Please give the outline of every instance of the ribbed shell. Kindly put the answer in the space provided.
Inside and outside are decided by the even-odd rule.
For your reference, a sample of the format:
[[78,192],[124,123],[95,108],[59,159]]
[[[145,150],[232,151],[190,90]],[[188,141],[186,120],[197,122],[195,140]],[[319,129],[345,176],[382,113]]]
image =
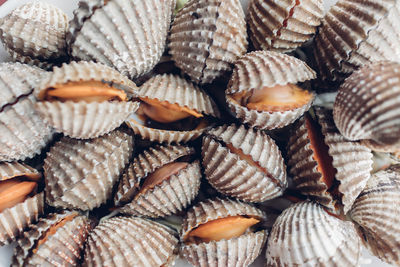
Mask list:
[[[13,11],[2,20],[0,27],[0,36],[2,41],[10,52],[14,59],[21,62],[49,67],[52,63],[52,61],[65,59],[67,54],[65,37],[68,26],[68,17],[62,10],[48,3],[39,1],[34,1],[21,6]],[[44,60],[43,64],[39,63]]]
[[52,206],[66,208],[75,208],[83,210],[90,210],[106,202],[111,196],[113,186],[118,179],[125,166],[128,162],[131,156],[133,149],[133,138],[120,130],[116,130],[102,137],[86,141],[73,139],[65,137],[58,142],[52,147],[45,160],[44,167],[46,186],[46,202]]
[[374,62],[385,60],[400,61],[400,29],[398,26],[400,22],[400,2],[395,0],[381,1],[365,0],[367,1],[347,0],[340,0],[330,9],[322,20],[322,24],[315,39],[315,55],[321,76],[323,80],[341,81],[355,70],[360,67],[370,62]]
[[132,217],[115,217],[104,221],[97,226],[89,235],[85,251],[83,266],[113,266],[117,267],[122,266],[135,266],[139,267],[156,266],[168,266],[173,265],[174,255],[177,252],[178,240],[174,231],[156,222],[144,219]]
[[314,202],[307,201],[299,203],[293,205],[287,209],[278,217],[273,226],[268,240],[266,257],[267,261],[266,266],[335,266],[358,266],[360,263],[361,251],[361,241],[358,235],[354,223],[343,221],[327,213],[321,206]]
[[353,73],[342,85],[336,98],[334,108],[334,119],[337,126],[341,133],[347,138],[351,140],[370,139],[382,145],[400,145],[400,64],[386,61],[385,62],[373,63],[360,69],[359,71]]
[[29,176],[34,176],[40,178],[41,174],[35,169],[25,164],[17,162],[9,162],[11,163],[5,162],[0,162],[0,181],[4,181],[8,179],[12,179],[12,178],[26,175]]
[[[18,240],[17,248],[15,248],[12,266],[76,266],[79,262],[84,245],[89,232],[92,228],[92,222],[84,216],[80,216],[75,212],[64,211],[58,214],[56,213],[49,214],[46,218],[40,219],[38,223],[31,226],[30,230],[24,233],[24,237]],[[65,225],[57,229],[55,233],[48,237],[47,241],[40,245],[35,253],[32,252],[38,241],[51,227],[72,214],[77,214],[72,220],[65,223]]]
[[355,202],[351,211],[351,216],[354,221],[361,226],[370,249],[377,256],[384,261],[396,265],[400,265],[400,212],[399,208],[400,204],[400,165],[396,165],[374,174],[363,191]]
[[148,0],[144,1],[140,0],[129,1],[125,0],[119,0],[107,1],[106,5],[103,1],[99,0],[97,1],[87,1],[80,4],[78,9],[74,13],[74,18],[71,23],[70,32],[68,38],[71,55],[78,59],[89,61],[91,60],[101,62],[114,68],[131,78],[139,77],[149,71],[156,65],[165,49],[167,34],[170,26],[173,7],[175,6],[175,0],[167,0],[163,1],[155,0]]
[[244,14],[239,0],[228,0],[224,1],[214,0],[192,0],[185,5],[177,14],[172,25],[169,41],[169,45],[170,53],[177,66],[190,76],[194,82],[203,84],[212,82],[213,80],[231,70],[233,63],[242,55],[247,51],[247,39],[246,26],[244,18]]
[[305,105],[293,110],[281,112],[262,112],[254,110],[250,110],[233,100],[229,95],[244,91],[249,91],[253,89],[260,89],[264,87],[273,87],[277,85],[295,84],[316,78],[315,72],[304,62],[291,56],[270,51],[255,51],[247,54],[238,60],[235,64],[233,72],[226,91],[227,97],[227,102],[228,106],[235,116],[243,122],[255,127],[263,129],[271,129],[283,127],[293,122],[309,109],[312,103],[313,98]]
[[[341,202],[345,214],[349,211],[353,203],[368,181],[372,167],[372,154],[370,150],[358,143],[349,141],[340,134],[334,125],[331,112],[317,107],[316,111],[318,122],[321,126],[322,134],[324,137],[324,142],[329,148],[328,154],[333,158],[332,164],[336,170],[335,179],[340,182],[338,190],[342,195]],[[317,168],[318,164],[314,157],[314,153],[311,147],[308,131],[305,125],[305,120],[303,117],[297,124],[293,133],[289,140],[288,149],[288,164],[290,173],[293,175],[293,181],[296,187],[304,194],[309,196],[321,204],[333,210],[334,210],[337,199],[333,199],[326,184],[322,180],[322,175]]]
[[369,148],[374,151],[383,152],[391,152],[393,153],[400,152],[400,143],[393,145],[388,145],[380,144],[372,140],[361,140],[360,143],[365,146]]
[[[265,133],[251,128],[249,129],[243,126],[229,125],[223,125],[209,131],[203,139],[202,152],[202,162],[206,177],[212,186],[222,193],[241,200],[251,202],[262,202],[280,196],[287,187],[286,172],[286,167],[280,151],[278,147],[272,139]],[[260,168],[250,165],[247,161],[231,151],[225,146],[228,144],[232,145],[235,149],[240,149],[254,161]]]
[[292,51],[312,38],[317,28],[320,24],[324,13],[323,0],[309,0],[296,2],[296,0],[281,1],[263,0],[252,0],[249,5],[248,23],[249,27],[249,36],[257,50],[272,50],[282,52]]

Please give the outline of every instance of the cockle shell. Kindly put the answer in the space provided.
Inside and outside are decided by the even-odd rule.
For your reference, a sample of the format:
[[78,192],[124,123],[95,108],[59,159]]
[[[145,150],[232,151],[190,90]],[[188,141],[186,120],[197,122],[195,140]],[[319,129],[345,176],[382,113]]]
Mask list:
[[71,22],[67,39],[70,49],[70,53],[74,58],[89,61],[95,61],[100,62],[116,69],[123,74],[132,78],[136,78],[151,70],[157,63],[160,59],[166,45],[166,40],[172,17],[172,12],[175,6],[175,0],[165,0],[161,1],[157,0],[135,0],[131,1],[123,0],[113,0],[107,1],[101,0],[80,1],[79,8],[74,11],[74,18]]
[[215,0],[191,0],[180,10],[174,19],[172,26],[168,44],[172,58],[177,66],[190,76],[193,81],[201,84],[210,83],[215,79],[230,71],[234,62],[247,51],[247,39],[246,26],[244,18],[244,14],[239,0],[227,0],[223,1]]
[[144,267],[151,266],[173,266],[174,261],[178,246],[178,240],[174,231],[163,225],[156,222],[140,218],[132,217],[113,217],[102,222],[90,233],[85,250],[83,266],[93,267],[96,266],[111,266],[109,267],[130,266]]
[[90,210],[106,202],[111,196],[113,187],[131,157],[133,150],[133,138],[129,135],[121,130],[116,130],[99,138],[88,140],[78,140],[65,137],[55,144],[48,153],[44,164],[46,201],[50,206],[72,209]]

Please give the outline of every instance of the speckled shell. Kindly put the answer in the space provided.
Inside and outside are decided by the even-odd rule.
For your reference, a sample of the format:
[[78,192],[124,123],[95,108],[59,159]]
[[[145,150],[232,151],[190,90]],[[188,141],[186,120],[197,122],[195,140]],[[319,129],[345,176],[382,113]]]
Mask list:
[[[18,240],[17,248],[15,248],[12,266],[76,266],[79,262],[84,245],[89,232],[93,227],[92,222],[85,216],[81,216],[75,212],[64,211],[62,212],[49,214],[46,218],[40,219],[38,223],[31,226],[29,231],[24,232],[24,237]],[[65,218],[74,214],[77,214],[72,220],[67,222],[61,227],[57,229],[55,233],[48,237],[47,241],[40,245],[36,253],[31,252],[36,246],[38,240],[54,225],[61,221]]]
[[342,85],[336,98],[334,108],[334,119],[338,128],[343,135],[350,140],[370,139],[374,141],[379,145],[399,147],[400,145],[400,64],[392,62],[385,61],[368,65],[353,73]]
[[321,22],[324,13],[323,0],[317,0],[298,1],[294,0],[284,1],[260,0],[252,0],[249,5],[248,23],[249,27],[249,36],[253,44],[257,50],[271,50],[281,52],[286,52],[294,50],[312,38]]
[[[57,131],[74,138],[85,139],[98,137],[107,133],[113,130],[122,124],[130,115],[136,111],[139,105],[136,101],[112,101],[92,102],[88,103],[84,101],[75,102],[71,101],[62,102],[60,101],[41,101],[36,104],[36,108],[43,119]],[[116,88],[124,90],[128,94],[128,99],[134,95],[137,88],[135,84],[126,77],[111,68],[99,63],[80,61],[82,62],[72,62],[69,64],[63,64],[62,67],[55,67],[51,75],[41,83],[41,90],[38,97],[42,100],[42,91],[60,84],[65,84],[71,82],[98,81],[110,84]]]
[[34,155],[39,154],[42,148],[44,148],[52,136],[52,131],[42,120],[35,110],[34,105],[36,102],[33,93],[42,79],[48,74],[44,71],[24,64],[16,63],[1,63],[0,66],[0,155],[0,161],[7,161],[22,160],[33,157]]
[[400,61],[400,30],[399,26],[400,20],[400,2],[395,0],[383,1],[375,1],[371,0],[361,1],[354,1],[340,0],[330,9],[322,20],[322,24],[315,39],[315,55],[320,74],[322,79],[341,82],[347,76],[360,67],[370,62],[374,62],[385,60]]
[[151,218],[164,217],[178,212],[186,208],[197,195],[199,190],[201,177],[200,162],[197,160],[191,163],[177,174],[172,176],[158,185],[144,193],[138,194],[140,189],[140,184],[146,177],[157,169],[167,164],[175,161],[181,157],[194,154],[194,148],[182,146],[161,146],[157,145],[153,148],[150,148],[137,156],[122,176],[115,198],[115,203],[128,203],[120,209],[121,213],[142,217],[153,217]]
[[361,226],[366,240],[371,251],[382,260],[395,265],[400,265],[400,212],[399,208],[400,204],[400,165],[394,165],[388,169],[375,173],[369,181],[367,185],[355,202],[351,211],[351,216],[354,221]]
[[62,10],[48,3],[39,1],[34,1],[21,6],[14,10],[0,22],[0,37],[3,43],[12,56],[12,59],[25,63],[47,68],[51,67],[54,62],[65,60],[67,55],[65,37],[68,26],[68,17]]
[[352,222],[343,221],[327,213],[321,206],[314,202],[305,201],[295,204],[287,209],[278,217],[273,226],[268,240],[266,256],[267,260],[266,266],[305,266],[309,267],[318,266],[359,266],[361,254],[361,241]]
[[[247,233],[235,238],[225,240],[205,242],[197,244],[182,244],[180,250],[181,256],[185,257],[189,262],[195,266],[234,267],[232,266],[242,267],[250,265],[257,257],[260,253],[266,241],[268,233],[265,229],[254,233]],[[240,215],[253,216],[262,220],[266,220],[265,213],[249,204],[233,200],[216,198],[211,200],[209,199],[194,206],[186,214],[181,231],[181,240],[194,228],[206,222],[230,216],[236,216]]]
[[44,164],[44,168],[46,187],[46,201],[49,205],[57,207],[72,209],[90,210],[106,202],[111,196],[113,186],[119,177],[130,158],[133,150],[133,138],[126,133],[120,130],[116,130],[99,138],[88,140],[78,140],[65,137],[55,144],[48,153]]
[[238,119],[244,123],[248,124],[253,127],[257,127],[261,129],[271,129],[283,127],[293,122],[309,109],[312,103],[313,98],[305,105],[299,108],[293,110],[281,112],[262,112],[254,110],[250,110],[242,106],[231,98],[230,95],[236,93],[244,91],[249,91],[253,89],[260,89],[264,87],[273,87],[277,85],[295,84],[316,78],[316,75],[314,71],[302,61],[291,56],[270,51],[255,51],[247,54],[238,60],[235,64],[234,70],[226,91],[227,96],[226,100],[229,108]]
[[[255,129],[249,129],[243,126],[229,125],[225,125],[209,130],[203,139],[202,150],[202,161],[205,175],[212,186],[222,193],[248,202],[262,202],[280,196],[287,187],[286,172],[286,167],[280,151],[278,147],[273,140],[265,133]],[[242,150],[244,154],[250,156],[254,162],[260,166],[260,168],[250,165],[247,161],[231,151],[226,147],[227,143],[235,148]]]
[[172,266],[178,246],[178,240],[175,232],[167,227],[156,222],[140,218],[130,217],[116,217],[106,220],[99,224],[89,235],[85,251],[83,266],[93,267],[96,266],[111,266],[109,267],[130,266],[144,267],[151,266]]
[[[349,141],[340,134],[334,125],[331,111],[320,108],[316,108],[316,113],[324,138],[324,142],[328,147],[333,166],[336,170],[335,179],[340,182],[338,190],[342,195],[341,201],[338,202],[343,205],[343,209],[346,214],[349,211],[353,203],[368,181],[372,167],[372,154],[370,150],[356,142]],[[314,153],[311,147],[308,131],[305,124],[305,117],[299,120],[294,129],[293,134],[289,139],[288,148],[288,164],[290,172],[293,177],[293,181],[297,189],[314,200],[327,207],[335,211],[335,205],[338,199],[333,199],[326,184],[324,183],[322,173],[317,170],[318,163],[314,158]]]
[[191,0],[180,10],[176,16],[172,25],[169,41],[169,45],[170,53],[176,65],[189,75],[194,82],[203,84],[208,83],[230,71],[234,62],[247,51],[247,41],[246,24],[244,18],[244,14],[239,0],[228,0],[224,1],[214,0]]
[[175,7],[175,0],[167,0],[163,1],[155,0],[136,0],[132,1],[120,0],[112,0],[106,2],[101,0],[95,1],[83,1],[79,4],[79,8],[74,12],[74,19],[72,20],[67,39],[70,47],[70,52],[72,56],[78,59],[89,61],[91,60],[103,63],[112,67],[131,78],[136,78],[151,70],[157,63],[160,59],[166,45],[167,34],[170,26],[173,7]]

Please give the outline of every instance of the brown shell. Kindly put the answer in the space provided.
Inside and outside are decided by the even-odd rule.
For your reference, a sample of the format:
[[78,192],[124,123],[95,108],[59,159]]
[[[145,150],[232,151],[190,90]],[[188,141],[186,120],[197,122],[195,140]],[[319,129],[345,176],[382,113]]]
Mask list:
[[32,180],[39,180],[41,176],[41,174],[35,169],[25,164],[17,162],[0,162],[0,181],[4,181],[15,177],[22,176],[27,176],[32,178]]
[[230,71],[235,60],[247,51],[247,41],[246,24],[244,18],[244,14],[239,0],[229,0],[225,1],[211,0],[191,0],[177,14],[172,25],[169,40],[169,51],[176,65],[189,75],[194,82],[203,84],[208,83]]
[[50,206],[72,209],[90,210],[106,202],[111,196],[113,186],[118,179],[133,152],[133,138],[126,133],[120,130],[116,130],[99,138],[83,141],[64,137],[52,147],[45,160],[44,167],[46,186],[46,201]]
[[[204,172],[210,184],[220,192],[229,196],[237,198],[244,201],[257,202],[262,202],[280,196],[287,187],[286,172],[286,167],[280,151],[278,147],[272,139],[264,132],[251,128],[249,129],[243,126],[229,125],[224,125],[208,131],[206,136],[203,138],[202,153]],[[230,150],[226,145],[230,144],[236,149],[240,149],[243,153],[251,158],[258,167],[251,165],[244,159]]]
[[324,13],[323,0],[314,0],[298,1],[294,0],[288,1],[256,0],[251,0],[249,6],[248,22],[249,28],[249,36],[253,44],[257,50],[271,50],[281,52],[286,52],[294,50],[312,38],[321,22]]
[[178,246],[178,240],[175,232],[167,227],[156,222],[140,218],[130,217],[115,217],[101,222],[91,233],[88,238],[85,252],[83,266],[108,266],[112,267],[127,266],[172,266]]

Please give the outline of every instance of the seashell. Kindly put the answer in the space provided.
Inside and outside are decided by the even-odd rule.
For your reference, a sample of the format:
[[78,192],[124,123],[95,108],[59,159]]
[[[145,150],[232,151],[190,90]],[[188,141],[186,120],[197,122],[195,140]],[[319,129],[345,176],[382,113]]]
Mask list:
[[6,49],[10,54],[13,60],[45,68],[49,68],[54,64],[67,60],[67,54],[65,37],[68,26],[68,17],[62,10],[48,3],[39,1],[34,1],[21,6],[14,10],[1,21],[0,26],[0,38]]
[[400,145],[400,75],[400,64],[392,62],[385,61],[368,65],[353,73],[342,85],[336,98],[334,106],[334,120],[339,130],[347,139],[352,140],[368,139],[377,146],[385,147],[389,151],[391,146],[394,152]]
[[315,72],[302,61],[293,57],[275,52],[267,51],[255,51],[247,54],[238,60],[235,64],[234,70],[226,91],[226,100],[229,108],[236,118],[242,122],[254,127],[262,129],[273,129],[283,127],[292,123],[310,108],[315,95],[294,85],[316,78]]
[[99,138],[88,140],[78,140],[65,137],[55,144],[48,153],[44,163],[46,202],[51,206],[70,209],[90,210],[99,206],[107,201],[111,196],[113,187],[131,157],[133,150],[133,138],[129,135],[120,130],[116,130]]
[[108,219],[102,222],[90,233],[85,250],[83,266],[135,266],[139,267],[152,266],[173,266],[178,244],[178,240],[174,231],[167,227],[156,222],[140,218],[132,217],[120,217]]
[[342,206],[345,214],[349,211],[353,203],[368,181],[372,167],[372,154],[370,150],[356,142],[349,141],[339,133],[334,124],[331,111],[320,108],[316,108],[317,123],[307,115],[299,120],[294,129],[293,134],[289,139],[288,148],[288,161],[289,171],[293,178],[294,185],[303,194],[307,195],[312,199],[329,208],[334,212],[339,212]]
[[280,52],[289,52],[301,46],[313,37],[319,25],[324,14],[323,0],[294,1],[296,0],[275,2],[270,0],[251,0],[249,6],[248,24],[249,26],[249,36],[256,50],[270,50]]
[[154,76],[140,87],[138,94],[141,104],[135,115],[131,116],[127,123],[133,130],[138,135],[147,140],[170,144],[174,142],[177,143],[184,143],[197,138],[211,125],[211,118],[220,116],[218,109],[212,99],[201,89],[195,85],[178,76],[167,74]]
[[[257,229],[254,225],[266,220],[265,213],[249,204],[233,200],[216,198],[212,200],[209,199],[194,206],[188,211],[184,220],[180,235],[182,244],[180,250],[180,254],[194,266],[225,266],[229,267],[238,266],[248,266],[255,260],[260,253],[266,241],[268,234],[267,230]],[[230,231],[226,230],[231,227]]]
[[161,1],[155,0],[148,0],[144,1],[138,0],[131,1],[121,0],[115,0],[109,1],[100,0],[96,1],[80,1],[78,9],[74,11],[74,18],[71,23],[67,37],[67,42],[70,48],[70,53],[74,58],[89,61],[95,61],[100,62],[116,69],[123,74],[135,79],[149,71],[156,65],[165,49],[167,34],[170,26],[172,13],[176,0],[170,0]]
[[171,29],[168,46],[172,57],[176,65],[186,73],[196,83],[203,84],[210,83],[217,78],[232,70],[232,64],[242,55],[246,53],[247,47],[247,40],[246,25],[242,8],[239,0],[228,0],[224,1],[214,0],[191,0],[180,10],[174,19]]
[[36,105],[37,110],[44,120],[58,131],[66,135],[74,138],[85,139],[98,137],[107,133],[120,126],[138,107],[138,102],[128,100],[135,94],[136,85],[130,80],[111,68],[99,63],[87,62],[81,61],[68,64],[63,64],[62,67],[55,67],[52,74],[47,79],[43,81],[38,97],[40,101]]
[[394,265],[400,265],[400,213],[399,209],[400,201],[400,165],[394,165],[387,169],[376,173],[372,176],[367,185],[355,202],[351,211],[351,216],[354,221],[361,226],[364,238],[366,239],[368,247],[377,257],[384,261]]
[[197,195],[200,185],[201,173],[199,161],[190,159],[196,151],[193,148],[185,146],[163,146],[157,145],[146,150],[134,158],[133,161],[122,176],[114,200],[117,205],[125,204],[120,210],[121,213],[142,217],[142,216],[155,218],[169,216],[185,209]]
[[95,224],[85,216],[80,215],[76,212],[63,211],[60,213],[54,213],[50,214],[45,218],[40,219],[37,224],[31,225],[30,230],[24,233],[24,237],[18,240],[17,247],[15,248],[12,266],[75,266],[79,263],[84,245],[89,232]]
[[322,80],[341,82],[355,70],[371,62],[375,62],[385,60],[400,61],[400,30],[398,26],[400,22],[399,14],[400,10],[400,2],[393,0],[376,2],[372,0],[360,1],[353,1],[339,0],[327,13],[322,20],[322,24],[315,38],[315,49],[314,53]]
[[361,242],[356,229],[353,223],[341,220],[331,215],[325,211],[323,207],[314,202],[304,201],[293,205],[284,211],[277,219],[273,225],[267,245],[266,260],[266,266],[359,266],[361,259]]
[[203,139],[202,150],[202,161],[205,175],[211,185],[220,192],[226,195],[248,202],[262,202],[280,196],[287,187],[286,172],[286,167],[280,151],[274,140],[269,137],[266,133],[252,128],[248,129],[242,125],[239,126],[233,125],[225,125],[209,130]]
[[50,128],[44,124],[34,108],[35,100],[33,93],[40,82],[47,74],[46,72],[34,67],[18,63],[0,63],[0,157],[0,161],[5,161],[24,160],[32,157],[40,153],[41,149],[45,147],[52,137],[52,132]]

